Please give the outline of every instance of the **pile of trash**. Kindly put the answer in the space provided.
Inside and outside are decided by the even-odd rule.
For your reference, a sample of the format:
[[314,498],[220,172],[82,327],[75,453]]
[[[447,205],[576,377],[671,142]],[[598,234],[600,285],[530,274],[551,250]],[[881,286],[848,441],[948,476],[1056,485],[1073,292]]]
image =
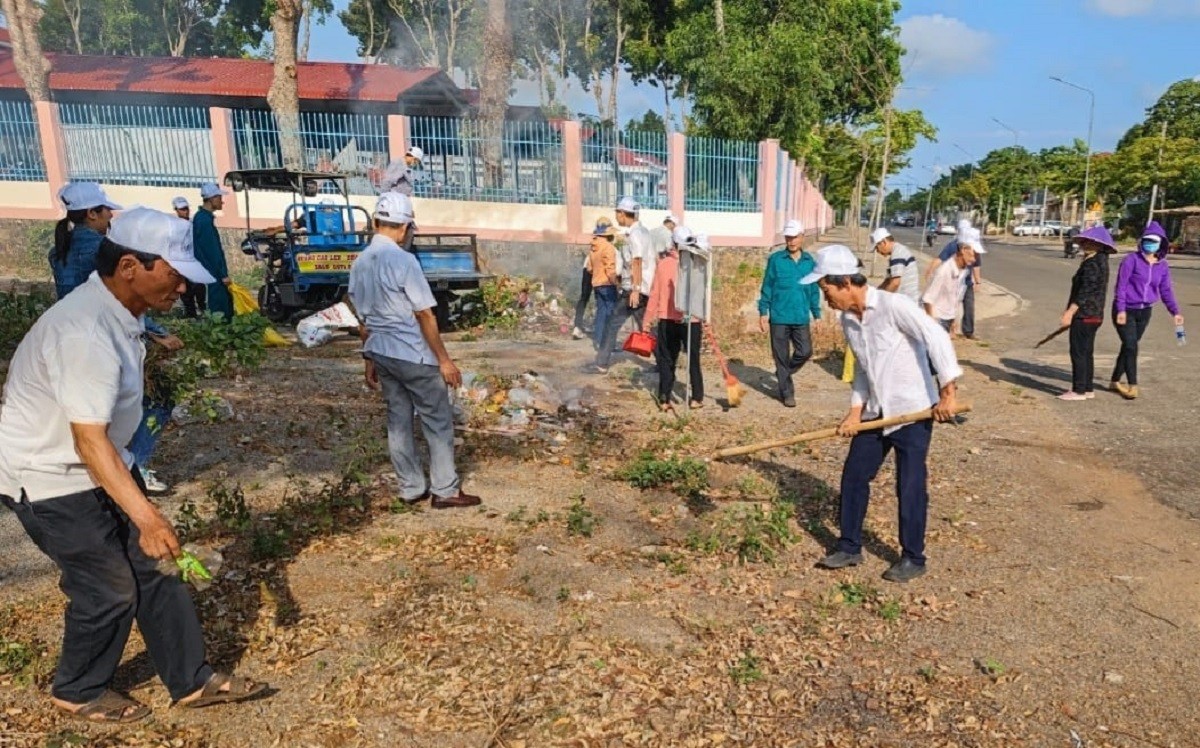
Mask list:
[[340,329],[357,329],[359,325],[358,320],[345,302],[341,302],[302,319],[297,323],[296,330],[298,340],[306,349],[326,344],[332,339],[334,331]]
[[527,432],[532,429],[540,431],[552,441],[560,442],[566,440],[564,432],[572,428],[570,416],[589,411],[583,402],[584,390],[576,388],[559,391],[538,373],[530,371],[511,381],[496,377],[482,377],[474,372],[464,372],[462,385],[455,396],[456,414],[463,422],[494,422],[495,427],[490,430],[513,434]]

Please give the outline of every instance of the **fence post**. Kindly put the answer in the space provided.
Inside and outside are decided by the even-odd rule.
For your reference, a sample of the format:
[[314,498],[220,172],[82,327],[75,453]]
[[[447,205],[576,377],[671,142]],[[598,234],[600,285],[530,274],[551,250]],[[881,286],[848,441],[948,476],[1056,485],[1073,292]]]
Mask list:
[[411,119],[406,115],[388,114],[387,119],[389,161],[396,161],[401,159],[410,147],[411,135]]
[[[209,113],[211,129],[211,143],[214,167],[216,171],[214,177],[218,184],[222,183],[225,174],[238,168],[231,109],[210,106]],[[232,195],[230,200],[226,201],[217,222],[222,227],[240,227],[242,218],[247,218],[240,215],[241,209],[237,195]]]
[[67,159],[65,137],[61,124],[58,104],[50,102],[40,101],[33,104],[43,155],[46,177],[49,184],[51,209],[60,214],[63,210],[63,206],[57,194],[69,180],[69,165]]
[[583,169],[582,125],[579,121],[562,121],[563,167],[563,182],[566,212],[566,233],[568,242],[583,242],[583,193],[582,189]]
[[686,136],[679,132],[673,132],[668,135],[668,210],[676,215],[681,221],[685,220],[685,209],[686,149]]
[[760,170],[759,185],[759,201],[762,207],[762,233],[763,243],[769,246],[773,241],[776,229],[776,203],[777,183],[779,164],[779,141],[775,139],[768,139],[760,142],[759,147],[759,165]]

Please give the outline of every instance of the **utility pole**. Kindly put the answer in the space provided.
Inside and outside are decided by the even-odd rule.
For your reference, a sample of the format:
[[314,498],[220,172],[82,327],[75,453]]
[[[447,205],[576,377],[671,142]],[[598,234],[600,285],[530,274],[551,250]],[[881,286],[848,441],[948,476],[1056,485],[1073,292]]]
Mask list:
[[1159,187],[1158,182],[1158,176],[1166,138],[1167,126],[1167,122],[1163,121],[1160,139],[1160,146],[1158,152],[1155,169],[1155,180],[1153,185],[1150,199],[1148,221],[1153,220],[1155,209],[1156,200],[1158,196]]

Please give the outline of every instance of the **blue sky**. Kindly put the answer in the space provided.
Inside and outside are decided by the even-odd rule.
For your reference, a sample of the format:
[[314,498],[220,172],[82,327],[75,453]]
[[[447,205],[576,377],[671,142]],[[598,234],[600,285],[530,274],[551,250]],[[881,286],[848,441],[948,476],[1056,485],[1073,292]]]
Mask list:
[[[904,63],[906,81],[897,98],[898,107],[922,109],[939,131],[937,143],[920,145],[912,155],[913,167],[893,179],[893,187],[930,182],[932,168],[971,161],[953,143],[980,159],[990,150],[1012,144],[1014,135],[992,121],[995,117],[1019,132],[1021,145],[1035,150],[1087,136],[1089,96],[1050,80],[1054,75],[1095,91],[1096,100],[1093,149],[1110,150],[1127,128],[1144,117],[1144,111],[1173,81],[1200,75],[1200,56],[1195,54],[1196,36],[1200,29],[1200,0],[913,0],[905,2],[897,18],[907,53]],[[356,61],[355,43],[334,17],[324,27],[314,27],[311,59]],[[661,110],[663,100],[658,89],[625,85],[621,90],[620,117],[624,121],[651,107]],[[577,111],[595,113],[594,101],[576,87],[568,102]],[[522,103],[536,103],[527,85],[517,93]],[[334,0],[340,10],[349,0]]]

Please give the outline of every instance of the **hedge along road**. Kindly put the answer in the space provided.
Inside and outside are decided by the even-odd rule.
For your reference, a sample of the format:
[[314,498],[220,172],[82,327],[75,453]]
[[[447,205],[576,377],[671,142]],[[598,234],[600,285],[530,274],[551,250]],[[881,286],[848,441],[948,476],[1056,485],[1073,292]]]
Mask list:
[[[1172,318],[1162,305],[1157,306],[1139,349],[1139,399],[1129,402],[1106,390],[1120,344],[1108,310],[1096,343],[1096,398],[1085,402],[1055,402],[1078,435],[1119,468],[1137,475],[1157,499],[1200,519],[1200,461],[1195,458],[1200,439],[1200,258],[1178,256],[1170,258],[1175,291],[1191,337],[1187,346],[1177,347]],[[1002,369],[979,365],[975,369],[1049,399],[1070,387],[1070,364],[1066,334],[1035,350],[1034,344],[1057,327],[1079,259],[1066,259],[1057,238],[1041,243],[1022,243],[987,239],[982,276],[1018,295],[1025,301],[1016,313],[980,321],[975,332],[1000,357]],[[916,249],[920,244],[920,231],[896,228],[897,239]],[[1112,287],[1123,252],[1111,257],[1108,303],[1111,307]],[[950,237],[937,237],[934,249],[943,248]],[[959,347],[968,358],[970,342],[961,341]]]

